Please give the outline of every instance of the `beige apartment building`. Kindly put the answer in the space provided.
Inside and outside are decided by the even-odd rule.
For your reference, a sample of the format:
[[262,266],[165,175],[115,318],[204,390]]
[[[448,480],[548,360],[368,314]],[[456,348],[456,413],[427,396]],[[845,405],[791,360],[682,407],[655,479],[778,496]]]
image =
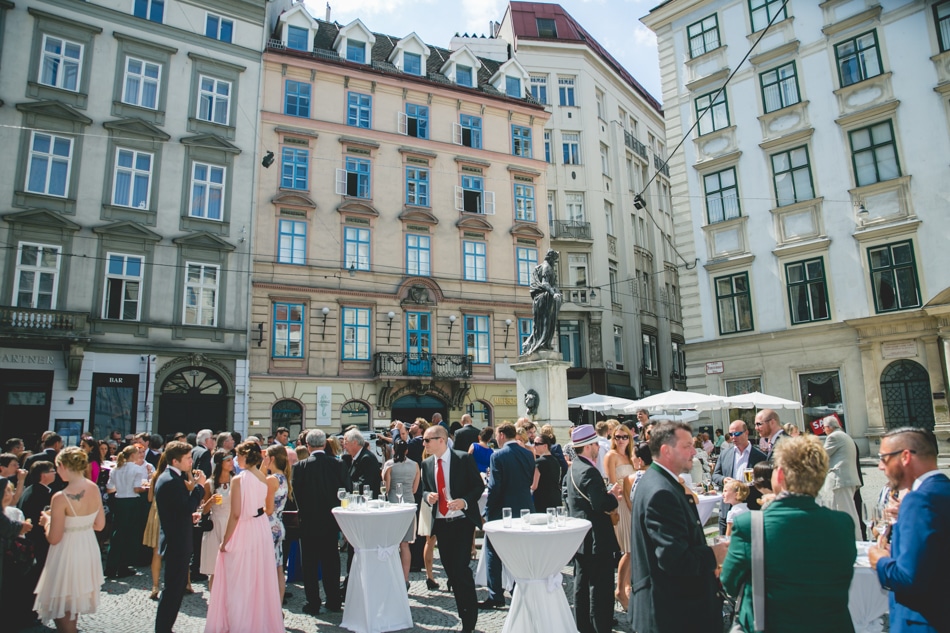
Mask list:
[[528,93],[528,75],[501,41],[486,40],[478,52],[463,44],[451,50],[428,45],[413,34],[391,36],[372,32],[359,19],[345,25],[313,18],[301,4],[282,15],[264,53],[261,135],[267,170],[262,168],[253,241],[249,429],[320,427],[333,433],[352,423],[367,428],[438,412],[452,422],[468,411],[480,426],[518,415],[514,374],[510,367],[531,327],[529,273],[548,248],[548,224],[536,201],[545,199],[545,165],[541,155],[541,134],[549,115]]

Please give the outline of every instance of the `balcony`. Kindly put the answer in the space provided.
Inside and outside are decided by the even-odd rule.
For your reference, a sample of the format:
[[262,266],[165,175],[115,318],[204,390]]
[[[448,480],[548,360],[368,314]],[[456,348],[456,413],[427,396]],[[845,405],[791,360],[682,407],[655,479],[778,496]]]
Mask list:
[[574,289],[567,288],[562,290],[565,302],[581,306],[591,306],[592,302],[596,295],[592,288],[584,287],[586,288]]
[[647,150],[646,146],[635,138],[630,132],[624,131],[624,142],[627,147],[645,159],[647,158]]
[[420,353],[382,353],[374,354],[374,376],[397,376],[430,377],[438,379],[465,379],[472,377],[472,362],[471,357],[463,355],[435,354]]
[[88,314],[84,313],[13,307],[0,307],[0,335],[18,338],[87,338],[89,334]]
[[552,239],[576,239],[591,240],[590,222],[570,220],[555,220],[551,227],[551,235]]
[[664,175],[669,179],[670,173],[668,165],[665,160],[658,155],[654,154],[654,165],[655,169]]

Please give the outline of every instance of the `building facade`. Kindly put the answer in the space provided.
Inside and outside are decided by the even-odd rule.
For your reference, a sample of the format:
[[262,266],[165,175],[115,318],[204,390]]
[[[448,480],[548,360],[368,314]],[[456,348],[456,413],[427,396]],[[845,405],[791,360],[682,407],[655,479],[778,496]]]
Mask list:
[[941,437],[950,432],[947,404],[950,279],[947,220],[950,93],[950,1],[832,0],[823,3],[773,0],[725,1],[670,0],[641,20],[658,35],[668,139],[688,138],[671,162],[676,248],[699,264],[683,277],[683,307],[689,362],[687,374],[690,389],[730,395],[757,390],[803,402],[803,412],[782,414],[803,424],[836,413],[863,450],[888,428],[907,425],[934,428]]
[[137,0],[133,2],[58,0],[7,2],[0,2],[0,100],[0,127],[11,159],[0,164],[0,241],[4,246],[0,267],[0,437],[23,436],[31,447],[45,429],[57,429],[76,441],[79,433],[186,432],[207,426],[218,429],[243,427],[246,403],[248,294],[251,226],[260,68],[267,10],[265,0]]
[[559,319],[559,343],[563,358],[573,364],[567,373],[571,398],[595,392],[633,399],[673,388],[685,388],[684,339],[679,307],[679,268],[682,264],[670,242],[673,233],[663,114],[660,104],[560,5],[511,1],[498,29],[499,37],[511,43],[519,61],[528,70],[531,93],[552,115],[543,132],[544,158],[547,162],[547,212],[553,247],[561,253],[559,275],[564,298]]
[[453,421],[468,411],[480,425],[518,415],[514,374],[510,367],[531,327],[530,273],[548,247],[547,219],[536,207],[545,195],[545,165],[539,156],[546,111],[528,97],[528,75],[502,42],[486,38],[478,53],[466,45],[445,49],[426,44],[413,33],[399,38],[370,31],[359,19],[345,25],[312,17],[301,4],[282,14],[264,53],[261,137],[274,166],[262,172],[254,237],[249,410],[252,429],[319,427],[334,433],[353,423],[365,429],[436,412]]

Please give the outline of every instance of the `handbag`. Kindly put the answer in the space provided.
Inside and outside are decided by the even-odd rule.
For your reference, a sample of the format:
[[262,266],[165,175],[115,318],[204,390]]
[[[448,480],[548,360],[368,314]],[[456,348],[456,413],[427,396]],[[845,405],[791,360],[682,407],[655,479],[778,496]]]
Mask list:
[[[764,521],[763,512],[750,512],[751,524],[752,581],[753,625],[754,632],[765,631],[765,590],[764,583],[765,579],[764,564]],[[739,590],[739,597],[736,601],[735,608],[735,616],[737,620],[745,585]],[[754,633],[752,632],[745,632],[736,620],[729,633]]]
[[285,510],[281,513],[281,517],[284,527],[287,529],[295,529],[299,528],[299,518],[297,510]]
[[417,536],[428,536],[432,534],[433,512],[433,507],[425,502],[421,502],[419,508],[419,517],[417,531]]
[[209,532],[214,530],[214,524],[212,519],[210,513],[206,514],[202,514],[200,519],[197,525],[198,529],[203,532]]

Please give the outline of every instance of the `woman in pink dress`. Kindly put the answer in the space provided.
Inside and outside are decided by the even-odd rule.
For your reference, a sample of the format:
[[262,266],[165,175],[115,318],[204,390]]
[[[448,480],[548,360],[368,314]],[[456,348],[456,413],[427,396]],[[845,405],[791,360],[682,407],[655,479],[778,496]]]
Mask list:
[[248,441],[237,446],[237,461],[241,471],[231,482],[231,511],[215,567],[215,581],[212,588],[204,633],[237,633],[248,631],[259,633],[284,633],[283,618],[276,568],[274,564],[274,546],[267,516],[273,512],[274,495],[270,492],[265,476],[259,469],[262,459],[262,449],[256,442]]

